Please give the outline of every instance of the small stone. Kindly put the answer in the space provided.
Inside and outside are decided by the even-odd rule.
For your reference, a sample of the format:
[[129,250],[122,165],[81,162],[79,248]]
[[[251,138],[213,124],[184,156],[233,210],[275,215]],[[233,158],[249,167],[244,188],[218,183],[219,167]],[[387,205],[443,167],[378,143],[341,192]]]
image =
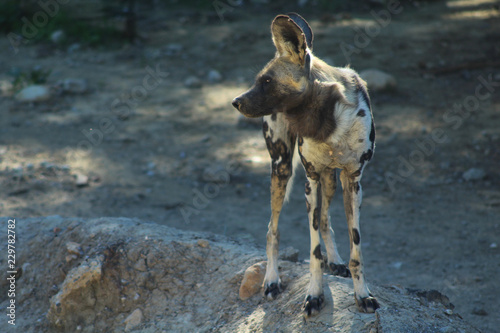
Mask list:
[[141,258],[135,263],[134,268],[135,269],[139,271],[143,271],[143,272],[147,271],[147,267],[145,259]]
[[207,77],[208,81],[212,83],[216,83],[222,81],[222,75],[216,70],[213,69],[208,72]]
[[492,249],[496,249],[498,247],[497,243],[493,242],[495,243],[491,243],[489,247]]
[[32,85],[27,87],[26,87],[19,92],[15,95],[15,99],[21,102],[36,102],[45,101],[51,98],[51,94],[49,88],[45,86],[41,85]]
[[368,69],[359,73],[362,78],[366,81],[369,89],[373,91],[381,91],[391,89],[396,87],[397,83],[396,79],[391,75],[377,69]]
[[125,319],[124,323],[126,324],[125,329],[127,332],[135,328],[139,325],[140,325],[143,319],[143,315],[141,310],[140,309],[136,309]]
[[72,44],[68,47],[67,52],[69,53],[73,53],[81,49],[81,45],[79,43],[75,43],[73,44]]
[[444,314],[451,315],[453,314],[453,310],[449,309],[446,309],[444,312],[446,313]]
[[246,300],[260,291],[262,287],[266,271],[266,262],[264,261],[255,264],[251,266],[245,271],[244,275],[239,291],[239,296],[241,300]]
[[80,244],[75,242],[67,242],[66,244],[66,248],[68,252],[68,253],[80,256],[83,255],[83,251]]
[[221,165],[216,165],[214,166],[210,166],[206,168],[203,172],[202,177],[202,179],[204,182],[220,184],[227,184],[230,180],[230,175],[228,171]]
[[83,94],[87,92],[88,90],[88,85],[86,79],[81,79],[69,78],[67,79],[61,80],[56,83],[56,87],[60,89],[62,92],[70,94]]
[[475,168],[471,168],[462,174],[462,178],[466,180],[467,181],[473,181],[482,180],[486,175],[485,171],[483,169]]
[[203,239],[199,239],[197,242],[198,246],[203,247],[201,248],[205,248],[209,247],[210,244],[208,240]]
[[89,177],[85,175],[79,173],[75,175],[75,182],[76,186],[81,187],[87,186],[89,183]]
[[53,32],[50,37],[50,40],[55,43],[58,44],[62,43],[65,39],[65,34],[63,30],[57,30]]
[[296,262],[298,261],[299,254],[299,250],[290,246],[280,251],[279,259],[287,261]]
[[472,314],[480,316],[486,316],[488,315],[487,311],[486,311],[482,308],[475,308],[472,310]]
[[69,263],[72,261],[77,259],[78,257],[74,254],[70,254],[66,256],[65,259],[66,262]]
[[171,43],[172,44],[168,44],[165,49],[165,54],[169,56],[177,55],[181,53],[183,49],[183,47],[181,44]]
[[184,85],[189,88],[200,88],[202,87],[202,83],[200,79],[195,76],[190,76],[184,81]]

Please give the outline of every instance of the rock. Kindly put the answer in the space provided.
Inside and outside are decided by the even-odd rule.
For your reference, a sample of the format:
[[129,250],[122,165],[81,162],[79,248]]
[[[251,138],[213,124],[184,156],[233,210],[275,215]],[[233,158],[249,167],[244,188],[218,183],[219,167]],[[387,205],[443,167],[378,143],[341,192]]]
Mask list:
[[261,129],[262,127],[262,117],[256,118],[248,118],[242,115],[241,114],[238,118],[237,126],[238,128],[247,129]]
[[279,259],[281,260],[285,260],[293,262],[298,262],[299,252],[299,250],[290,246],[282,250],[280,250],[279,255]]
[[89,177],[83,174],[79,173],[75,175],[75,182],[76,186],[81,187],[88,186],[89,184]]
[[32,85],[24,88],[15,95],[15,99],[21,102],[36,102],[45,101],[51,98],[51,93],[48,87],[41,85]]
[[201,180],[208,183],[222,184],[226,184],[229,183],[230,179],[230,175],[229,173],[223,165],[212,165],[205,168],[202,175]]
[[57,30],[51,33],[50,40],[55,43],[58,44],[62,43],[65,40],[66,36],[63,30]]
[[213,69],[209,71],[207,75],[207,80],[212,83],[217,83],[222,81],[222,75],[216,70]]
[[183,49],[183,47],[181,44],[171,43],[172,44],[168,44],[165,48],[165,54],[168,56],[172,56],[177,55],[181,53]]
[[264,261],[255,264],[246,269],[239,291],[239,296],[241,300],[246,300],[260,291],[262,287],[266,271],[266,264],[268,264]]
[[71,54],[71,53],[75,53],[75,52],[80,50],[81,48],[81,44],[77,43],[74,43],[72,44],[68,47],[67,52]]
[[[478,332],[455,312],[447,297],[436,291],[409,290],[403,287],[379,286],[370,282],[370,290],[380,301],[382,307],[374,314],[364,314],[356,311],[352,280],[323,274],[325,304],[319,315],[305,323],[302,314],[302,305],[310,279],[309,265],[280,260],[280,275],[286,287],[274,302],[262,302],[259,296],[244,302],[239,299],[240,282],[245,278],[242,270],[252,265],[243,285],[252,289],[245,295],[259,293],[265,273],[264,250],[220,235],[179,230],[162,225],[125,218],[68,219],[57,216],[22,219],[22,223],[16,225],[16,232],[27,240],[16,251],[20,258],[29,258],[30,265],[19,281],[20,295],[16,294],[16,313],[26,315],[15,324],[19,332],[35,333],[62,332],[121,332],[125,331],[158,332],[243,332],[262,331],[362,333],[417,332]],[[67,252],[59,249],[69,242],[82,244],[88,257],[75,267],[79,260],[63,261]],[[134,269],[137,261],[146,259],[147,271]],[[0,242],[0,252],[7,253],[7,242]],[[50,230],[63,229],[55,238]],[[68,230],[68,225],[74,225],[73,230]]]
[[200,79],[195,76],[190,76],[184,81],[184,85],[189,88],[200,88],[202,87],[202,83]]
[[83,94],[87,92],[88,90],[88,85],[86,80],[84,79],[79,79],[70,78],[62,80],[61,80],[56,83],[56,87],[62,91],[63,93],[74,94]]
[[80,244],[75,242],[67,242],[66,244],[66,248],[68,252],[68,253],[80,256],[83,255],[83,251]]
[[141,310],[140,309],[136,309],[125,319],[124,323],[126,324],[125,331],[127,332],[135,328],[140,325],[143,319],[143,314]]
[[61,287],[59,292],[50,299],[50,307],[46,317],[56,326],[63,328],[68,326],[68,320],[72,319],[76,309],[86,305],[90,306],[95,302],[92,285],[101,278],[103,256],[84,261],[81,265],[70,270],[65,279]]
[[462,178],[466,180],[467,181],[476,181],[484,179],[486,175],[485,171],[483,169],[475,168],[471,168],[462,174]]
[[372,91],[381,91],[395,88],[397,84],[396,79],[391,75],[377,69],[367,69],[359,73],[362,79],[366,81],[368,86],[368,89]]

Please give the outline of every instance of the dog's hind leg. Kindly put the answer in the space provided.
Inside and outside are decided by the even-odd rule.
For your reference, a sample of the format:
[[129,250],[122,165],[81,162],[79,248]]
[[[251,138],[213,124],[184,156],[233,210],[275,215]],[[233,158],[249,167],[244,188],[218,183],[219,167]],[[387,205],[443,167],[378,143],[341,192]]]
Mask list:
[[362,169],[359,173],[357,172],[351,173],[344,169],[340,174],[343,190],[344,206],[348,224],[348,228],[350,239],[350,258],[349,267],[352,275],[355,294],[354,293],[356,304],[361,312],[372,313],[380,307],[377,300],[370,293],[365,282],[363,267],[363,259],[361,249],[361,236],[359,223],[360,211],[360,207],[362,199],[362,191],[360,183]]
[[295,143],[295,136],[289,134],[281,114],[274,114],[263,118],[263,131],[267,147],[272,160],[271,169],[271,216],[267,234],[267,239],[266,252],[268,261],[264,283],[265,290],[264,293],[268,299],[273,299],[282,291],[283,287],[279,278],[278,265],[279,236],[278,225],[279,218],[286,194],[287,185],[292,176],[293,171],[292,160]]
[[320,230],[327,252],[327,257],[328,261],[327,264],[333,275],[336,275],[344,277],[350,277],[351,275],[349,270],[344,263],[339,254],[336,246],[333,229],[331,227],[329,214],[328,214],[331,201],[335,193],[337,184],[337,174],[336,169],[325,168],[321,174],[322,194],[321,217]]

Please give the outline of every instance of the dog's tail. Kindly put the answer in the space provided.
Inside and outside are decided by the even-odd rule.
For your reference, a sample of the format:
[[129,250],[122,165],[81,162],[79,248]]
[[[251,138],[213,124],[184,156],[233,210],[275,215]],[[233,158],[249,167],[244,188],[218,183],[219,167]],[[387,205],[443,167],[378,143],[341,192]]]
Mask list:
[[294,145],[294,149],[292,153],[292,172],[291,176],[288,181],[286,188],[286,192],[284,202],[288,202],[293,186],[297,165],[299,164],[300,159],[298,149],[298,144],[297,139]]

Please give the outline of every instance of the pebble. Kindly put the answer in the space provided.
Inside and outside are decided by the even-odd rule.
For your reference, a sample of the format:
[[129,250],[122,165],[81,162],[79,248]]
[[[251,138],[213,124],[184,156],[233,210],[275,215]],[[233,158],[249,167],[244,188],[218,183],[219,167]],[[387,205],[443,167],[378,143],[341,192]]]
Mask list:
[[75,242],[67,242],[66,244],[66,248],[68,252],[68,253],[81,256],[82,254],[83,256],[83,251],[80,244]]
[[212,83],[222,82],[222,75],[216,70],[213,69],[209,71],[207,75],[207,80]]
[[391,75],[380,70],[376,69],[368,69],[358,73],[367,83],[369,89],[373,91],[381,91],[394,88],[396,87],[397,83],[396,79]]
[[88,176],[79,173],[74,176],[76,177],[75,182],[76,186],[81,187],[87,186],[89,184],[89,180]]
[[136,309],[125,319],[124,323],[126,324],[125,329],[126,333],[127,332],[135,328],[139,325],[140,325],[143,319],[143,315],[141,310],[140,309]]
[[266,262],[262,261],[253,265],[246,269],[239,291],[239,296],[241,300],[246,300],[260,291],[262,287],[266,271]]
[[86,80],[84,79],[79,79],[70,78],[62,80],[61,80],[56,83],[56,87],[62,90],[62,92],[72,94],[82,94],[87,92],[88,90],[88,85]]
[[171,43],[172,44],[168,44],[165,48],[165,54],[169,56],[177,55],[181,53],[183,49],[183,47],[181,44]]
[[45,101],[51,98],[51,93],[48,87],[41,85],[32,85],[22,89],[22,90],[15,95],[15,99],[21,102],[36,102]]
[[486,175],[485,171],[482,169],[476,168],[472,168],[466,171],[462,174],[462,178],[466,180],[467,181],[473,181],[482,180]]
[[66,36],[63,30],[56,30],[51,34],[50,39],[53,42],[57,44],[59,44],[63,42],[65,40]]
[[68,47],[67,52],[69,53],[73,53],[81,49],[81,44],[77,43],[73,43],[75,44],[72,44]]
[[202,83],[200,79],[198,77],[194,76],[190,76],[184,81],[184,85],[189,88],[200,88],[202,87]]
[[498,247],[498,244],[496,243],[491,243],[489,247],[492,249],[494,249]]

